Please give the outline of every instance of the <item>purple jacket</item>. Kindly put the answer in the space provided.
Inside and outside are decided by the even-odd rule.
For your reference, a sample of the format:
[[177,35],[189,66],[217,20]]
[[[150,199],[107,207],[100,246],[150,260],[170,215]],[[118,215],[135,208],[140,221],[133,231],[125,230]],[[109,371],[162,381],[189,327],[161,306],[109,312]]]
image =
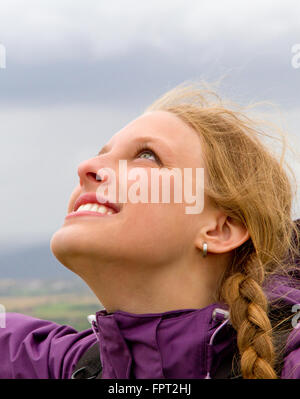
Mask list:
[[[73,328],[15,313],[7,313],[6,318],[6,328],[0,328],[0,378],[45,379],[70,379],[76,364],[86,350],[98,341],[103,369],[102,378],[122,379],[138,378],[191,378],[195,379],[214,378],[217,369],[236,349],[236,335],[229,322],[227,308],[218,302],[201,309],[185,309],[153,314],[136,314],[120,311],[110,314],[103,310],[97,312],[91,328],[78,333]],[[300,378],[300,329],[292,328],[287,341],[281,378]],[[267,291],[270,300],[279,299],[292,310],[292,305],[300,303],[300,290],[289,286],[283,279],[273,282],[272,288]]]

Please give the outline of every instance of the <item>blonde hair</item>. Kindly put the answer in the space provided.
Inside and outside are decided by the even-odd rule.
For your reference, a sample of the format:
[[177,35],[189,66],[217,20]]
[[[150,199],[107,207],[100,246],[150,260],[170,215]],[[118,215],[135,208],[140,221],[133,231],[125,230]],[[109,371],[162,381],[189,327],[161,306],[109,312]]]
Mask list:
[[184,82],[164,94],[145,110],[145,112],[159,110],[171,112],[197,131],[201,142],[208,179],[205,190],[210,200],[230,217],[242,223],[248,230],[250,237],[244,244],[234,250],[234,257],[221,282],[216,298],[228,304],[230,311],[230,321],[237,333],[237,342],[240,358],[240,366],[243,378],[277,378],[275,367],[277,356],[274,339],[275,329],[268,315],[270,305],[263,288],[264,283],[271,274],[278,273],[288,274],[287,262],[283,263],[288,250],[298,254],[298,249],[293,237],[299,234],[291,215],[293,194],[291,181],[285,169],[284,154],[286,147],[285,137],[281,133],[282,153],[279,161],[262,140],[269,138],[276,138],[264,131],[258,123],[246,115],[246,108],[240,107],[228,102],[224,102],[208,84],[201,82]]

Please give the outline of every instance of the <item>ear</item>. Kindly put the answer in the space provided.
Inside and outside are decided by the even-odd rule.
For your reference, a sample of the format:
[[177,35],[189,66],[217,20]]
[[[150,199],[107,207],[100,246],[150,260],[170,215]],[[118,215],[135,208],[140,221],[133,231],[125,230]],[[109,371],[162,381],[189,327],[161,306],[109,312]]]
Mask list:
[[202,225],[196,238],[195,244],[201,251],[203,248],[203,243],[206,242],[208,246],[208,252],[213,253],[226,253],[238,247],[250,238],[247,228],[240,222],[222,213],[213,215]]

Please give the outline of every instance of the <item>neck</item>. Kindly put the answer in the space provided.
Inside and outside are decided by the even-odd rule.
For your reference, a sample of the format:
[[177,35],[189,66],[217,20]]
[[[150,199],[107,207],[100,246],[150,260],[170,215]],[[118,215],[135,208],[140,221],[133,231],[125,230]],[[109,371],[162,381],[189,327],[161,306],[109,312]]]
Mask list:
[[[138,314],[151,313],[158,313],[180,309],[200,309],[216,302],[216,295],[218,281],[222,274],[223,270],[219,263],[213,266],[207,263],[196,263],[183,264],[179,262],[175,264],[162,266],[143,267],[140,265],[133,265],[131,261],[130,265],[113,263],[95,267],[89,267],[84,269],[80,276],[90,287],[106,310],[110,313],[120,310],[126,312]],[[86,273],[87,270],[97,271],[97,273]],[[211,258],[209,263],[213,263]]]

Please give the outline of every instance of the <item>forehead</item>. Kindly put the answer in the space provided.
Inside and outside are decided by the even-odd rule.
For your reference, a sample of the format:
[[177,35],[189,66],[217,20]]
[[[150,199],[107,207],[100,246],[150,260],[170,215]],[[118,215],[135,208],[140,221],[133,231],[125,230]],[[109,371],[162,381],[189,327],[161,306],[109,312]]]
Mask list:
[[114,145],[125,144],[130,140],[145,137],[150,137],[164,142],[170,149],[175,158],[179,160],[183,158],[189,160],[189,164],[199,164],[200,159],[202,159],[201,145],[199,135],[194,129],[185,123],[177,116],[167,111],[151,111],[140,116],[128,124],[113,136],[108,145]]

